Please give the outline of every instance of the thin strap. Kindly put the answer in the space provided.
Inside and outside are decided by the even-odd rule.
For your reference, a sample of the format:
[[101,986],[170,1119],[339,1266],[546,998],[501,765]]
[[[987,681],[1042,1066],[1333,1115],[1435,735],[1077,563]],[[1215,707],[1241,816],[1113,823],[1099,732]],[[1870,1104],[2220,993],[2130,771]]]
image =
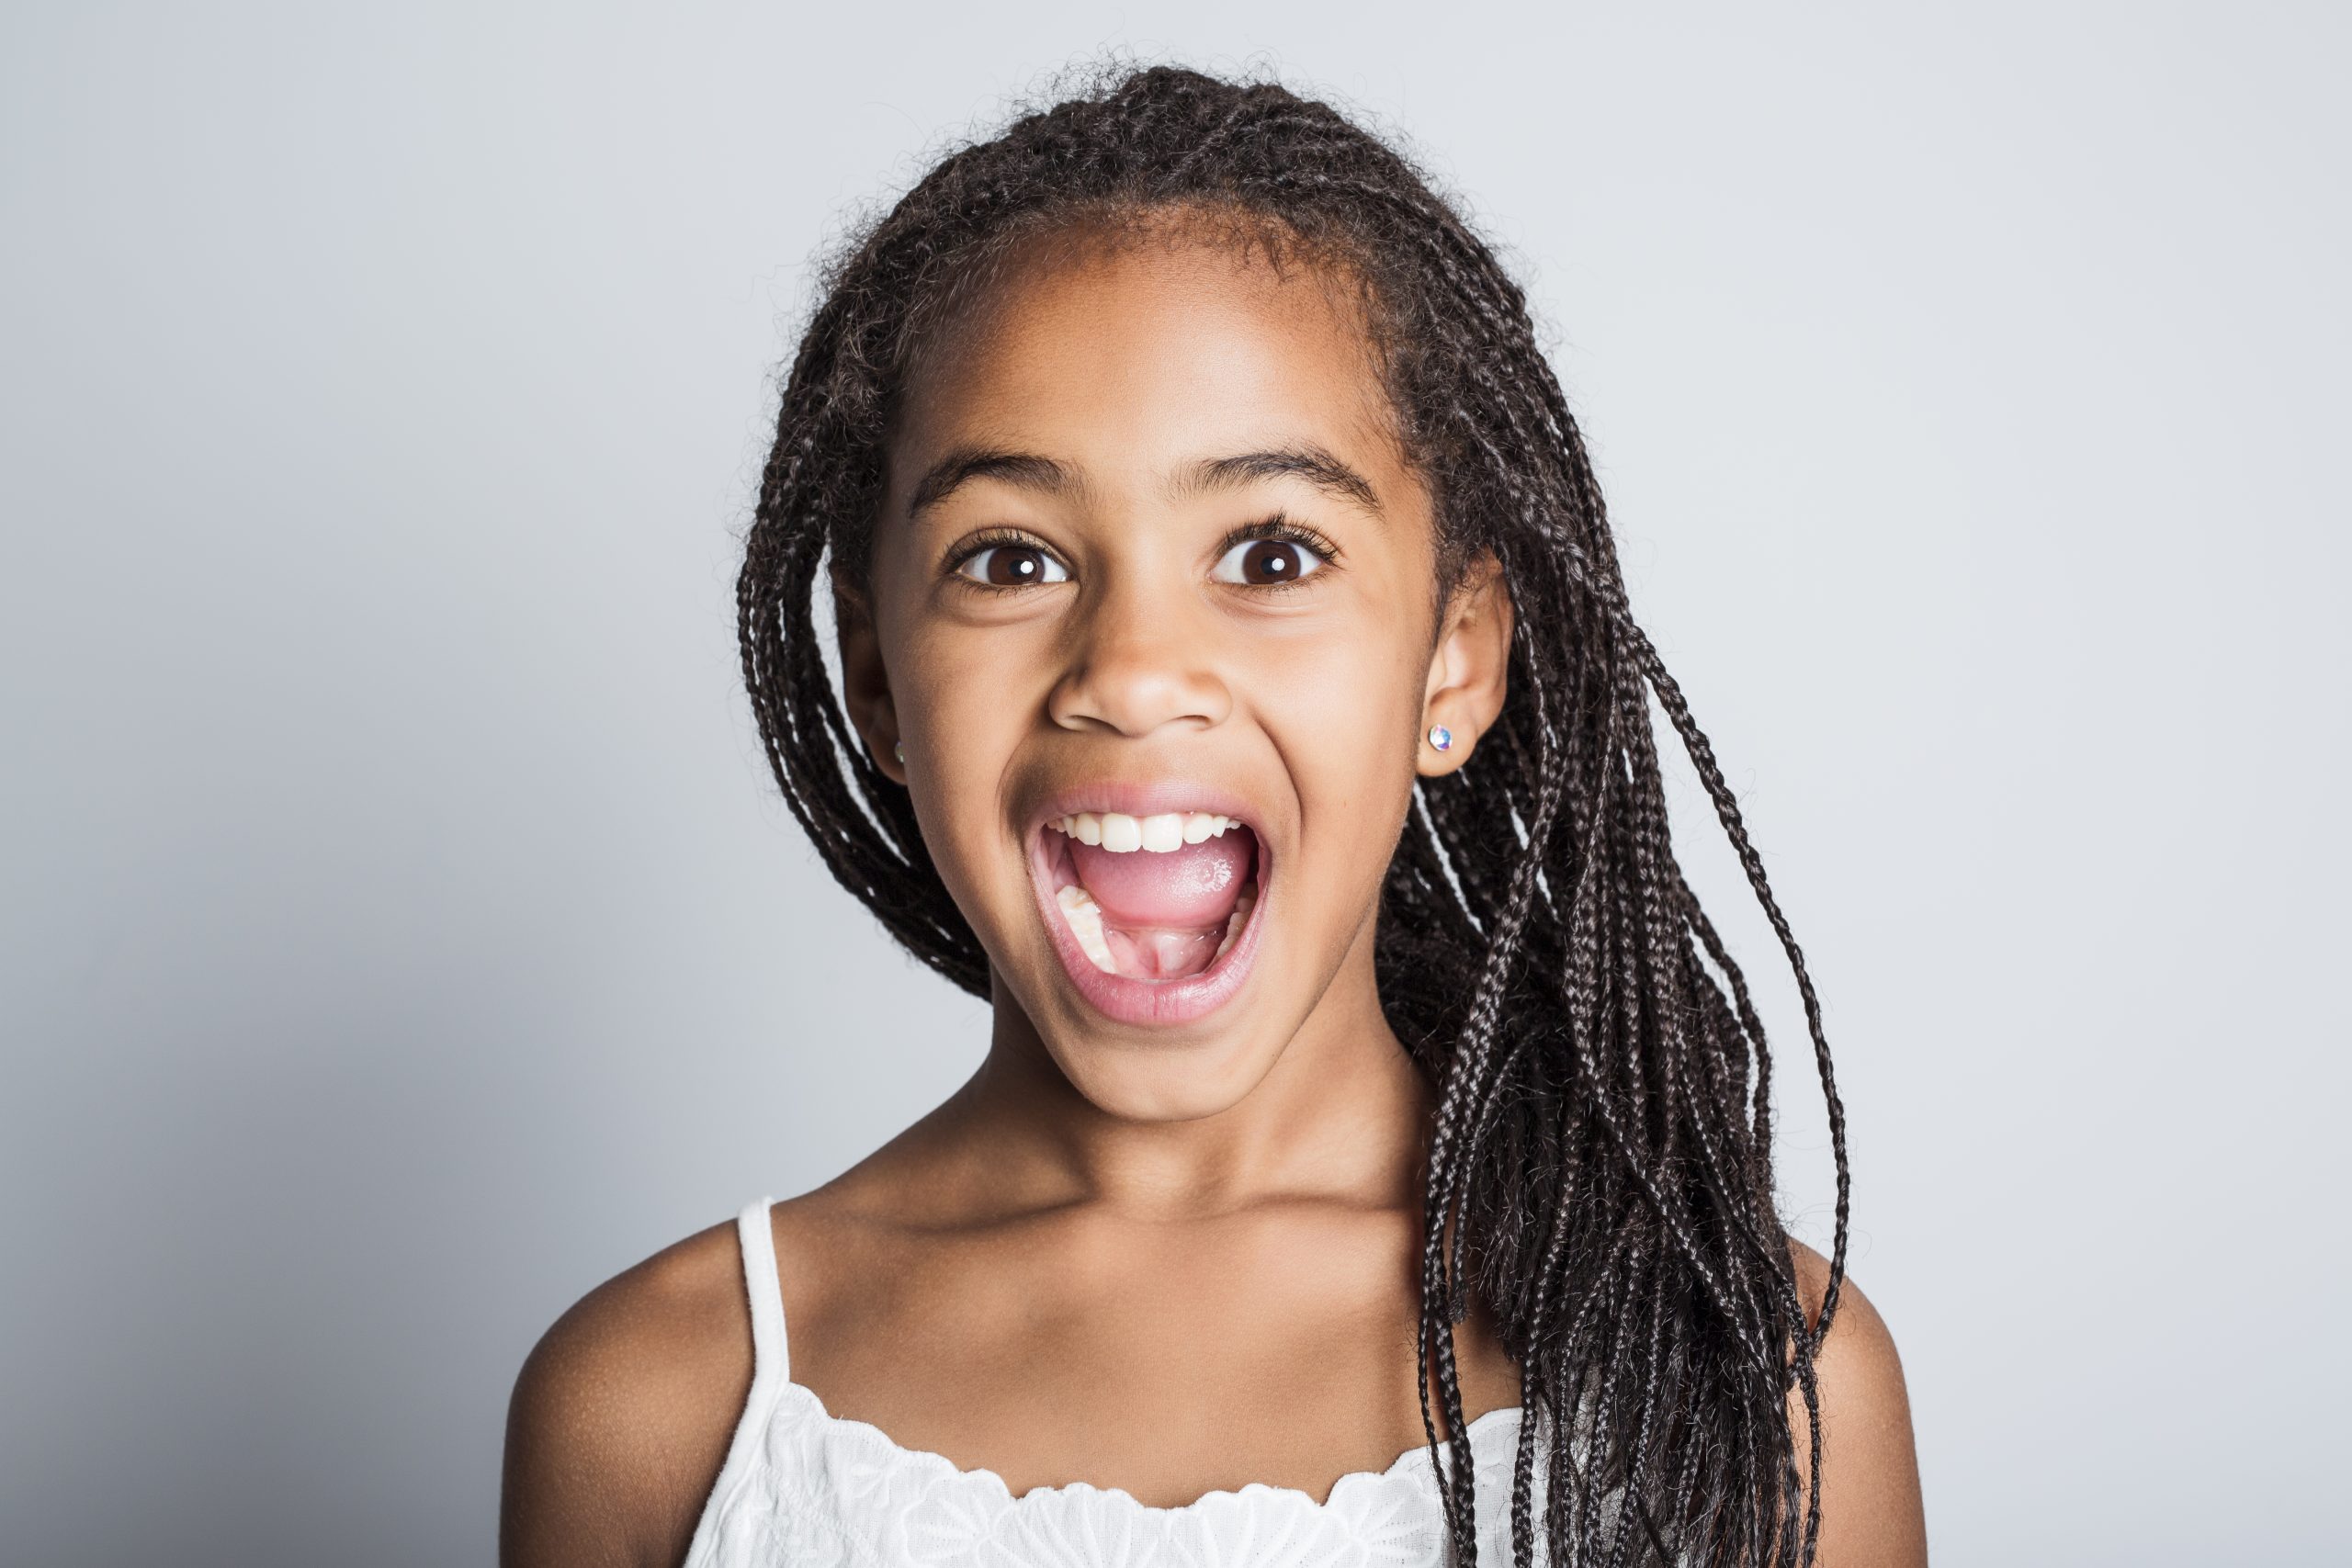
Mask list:
[[740,1211],[738,1233],[753,1332],[754,1365],[752,1385],[729,1442],[727,1456],[700,1512],[684,1560],[684,1568],[717,1568],[738,1545],[730,1515],[748,1487],[757,1484],[766,1432],[781,1392],[789,1382],[780,1280],[775,1263],[769,1198],[763,1197]]
[[755,1384],[789,1380],[789,1362],[785,1315],[772,1229],[771,1199],[764,1196],[747,1205],[739,1215],[738,1227],[753,1331]]

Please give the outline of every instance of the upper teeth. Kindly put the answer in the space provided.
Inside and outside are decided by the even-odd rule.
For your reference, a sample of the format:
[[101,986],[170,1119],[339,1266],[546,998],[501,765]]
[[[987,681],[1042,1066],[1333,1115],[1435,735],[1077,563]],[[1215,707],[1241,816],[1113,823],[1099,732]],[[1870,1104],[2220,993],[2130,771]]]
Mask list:
[[1084,844],[1097,846],[1113,852],[1127,852],[1138,850],[1159,852],[1172,852],[1187,844],[1197,844],[1238,825],[1233,818],[1209,813],[1166,813],[1137,817],[1114,812],[1085,812],[1057,818],[1048,825]]

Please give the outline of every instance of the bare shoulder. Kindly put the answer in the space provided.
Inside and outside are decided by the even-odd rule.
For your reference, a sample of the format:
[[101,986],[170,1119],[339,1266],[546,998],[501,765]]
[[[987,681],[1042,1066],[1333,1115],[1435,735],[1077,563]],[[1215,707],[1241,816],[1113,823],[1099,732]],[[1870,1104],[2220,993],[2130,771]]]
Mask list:
[[[1871,1423],[1883,1427],[1899,1420],[1904,1433],[1909,1432],[1907,1397],[1898,1351],[1887,1323],[1850,1275],[1841,1282],[1830,1332],[1815,1360],[1826,1411],[1834,1396],[1840,1419]],[[1790,1243],[1800,1293],[1809,1319],[1816,1318],[1823,1305],[1830,1272],[1827,1258],[1793,1237]]]
[[[1912,1568],[1928,1562],[1924,1520],[1907,1391],[1896,1346],[1887,1324],[1857,1283],[1849,1277],[1841,1283],[1829,1331],[1815,1360],[1821,1421],[1822,1518],[1817,1568],[1856,1568],[1864,1564]],[[1829,1263],[1819,1252],[1792,1238],[1790,1244],[1800,1292],[1809,1320],[1817,1318],[1829,1282]],[[1801,1395],[1791,1398],[1791,1417],[1801,1470],[1810,1463],[1805,1408]]]
[[544,1335],[524,1363],[510,1402],[502,1506],[500,1560],[504,1568],[536,1568],[550,1564],[673,1568],[681,1562],[748,1394],[752,1374],[752,1327],[734,1224],[728,1221],[689,1236],[597,1287],[567,1311]]

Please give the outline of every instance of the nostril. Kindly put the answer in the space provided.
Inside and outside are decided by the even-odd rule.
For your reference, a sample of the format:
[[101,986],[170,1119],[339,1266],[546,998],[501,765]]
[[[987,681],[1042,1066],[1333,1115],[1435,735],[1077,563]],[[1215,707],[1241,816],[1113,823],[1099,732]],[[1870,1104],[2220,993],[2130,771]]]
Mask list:
[[1058,682],[1048,698],[1048,715],[1059,728],[1075,730],[1102,728],[1131,738],[1147,735],[1173,723],[1208,728],[1225,721],[1232,710],[1231,694],[1223,679],[1199,660],[1198,653],[1173,649],[1150,652],[1123,652],[1113,656],[1094,655]]

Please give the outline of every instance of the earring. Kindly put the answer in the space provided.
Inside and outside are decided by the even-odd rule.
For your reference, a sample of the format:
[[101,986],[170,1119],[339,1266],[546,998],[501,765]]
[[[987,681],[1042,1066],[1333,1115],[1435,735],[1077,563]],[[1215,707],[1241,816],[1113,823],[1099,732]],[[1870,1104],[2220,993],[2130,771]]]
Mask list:
[[905,749],[902,742],[894,743],[894,759],[902,765],[906,761]]
[[1450,730],[1442,725],[1432,726],[1428,734],[1428,740],[1431,747],[1441,752],[1450,750],[1453,738]]

